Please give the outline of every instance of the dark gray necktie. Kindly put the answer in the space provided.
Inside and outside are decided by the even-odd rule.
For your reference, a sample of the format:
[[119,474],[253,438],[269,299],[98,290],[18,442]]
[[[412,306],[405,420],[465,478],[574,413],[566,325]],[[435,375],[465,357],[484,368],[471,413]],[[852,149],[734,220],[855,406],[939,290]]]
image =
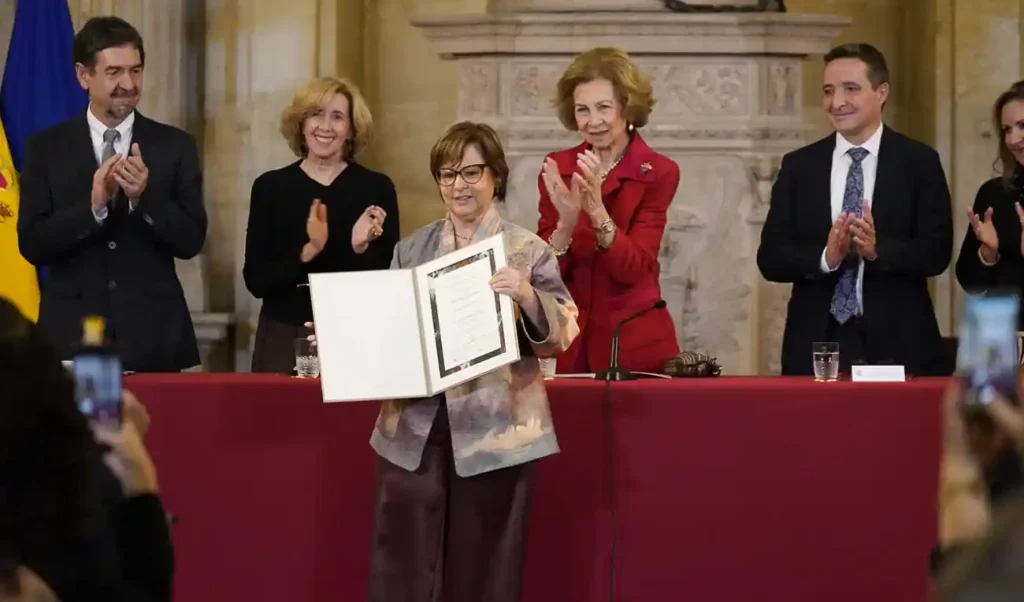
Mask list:
[[103,144],[100,162],[101,165],[116,154],[114,147],[115,143],[119,140],[121,135],[119,131],[111,128],[106,130],[103,134]]

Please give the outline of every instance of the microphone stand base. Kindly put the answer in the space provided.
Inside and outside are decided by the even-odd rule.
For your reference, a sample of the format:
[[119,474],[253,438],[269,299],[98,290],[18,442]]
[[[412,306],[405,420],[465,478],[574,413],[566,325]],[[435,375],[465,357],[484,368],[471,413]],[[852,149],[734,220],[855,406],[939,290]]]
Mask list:
[[626,381],[637,380],[638,376],[627,370],[616,367],[597,373],[595,376],[595,380],[608,381]]

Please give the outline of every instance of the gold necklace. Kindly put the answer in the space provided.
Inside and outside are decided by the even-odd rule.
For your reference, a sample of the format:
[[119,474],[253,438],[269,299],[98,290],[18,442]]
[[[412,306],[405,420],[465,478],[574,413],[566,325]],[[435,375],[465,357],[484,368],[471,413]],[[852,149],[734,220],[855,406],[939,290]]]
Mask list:
[[[453,221],[449,216],[449,223],[450,223],[457,243],[460,240],[466,242],[472,242],[472,236],[468,237],[460,235],[456,229],[455,225]],[[457,248],[458,244],[456,244]]]

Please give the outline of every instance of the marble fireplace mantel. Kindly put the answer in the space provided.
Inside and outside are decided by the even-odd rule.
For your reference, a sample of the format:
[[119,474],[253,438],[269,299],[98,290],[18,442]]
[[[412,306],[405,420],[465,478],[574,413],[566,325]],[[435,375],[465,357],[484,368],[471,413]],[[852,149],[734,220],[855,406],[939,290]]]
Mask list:
[[550,8],[531,12],[482,14],[424,15],[413,19],[413,24],[422,29],[437,53],[446,58],[458,58],[473,55],[521,55],[535,52],[549,54],[577,53],[596,46],[614,46],[624,48],[632,54],[650,54],[675,56],[698,55],[774,55],[798,57],[814,54],[824,54],[838,35],[849,23],[848,17],[786,13],[673,13],[666,10],[624,13],[611,11],[589,12]]
[[[626,49],[653,81],[657,103],[649,124],[641,131],[647,143],[680,164],[681,184],[672,204],[659,255],[663,295],[671,311],[682,347],[717,355],[727,374],[777,373],[789,287],[763,282],[756,269],[755,255],[775,176],[782,154],[805,144],[809,128],[803,116],[801,85],[804,57],[824,54],[849,21],[846,17],[784,13],[672,13],[657,0],[563,0],[540,5],[532,0],[498,0],[494,11],[482,15],[426,15],[413,19],[440,55],[457,63],[459,76],[457,118],[491,123],[502,134],[511,171],[505,215],[526,228],[536,229],[537,178],[546,153],[577,144],[579,137],[560,126],[551,103],[556,82],[574,54],[593,47],[612,46]],[[736,5],[750,4],[749,0],[733,0]]]

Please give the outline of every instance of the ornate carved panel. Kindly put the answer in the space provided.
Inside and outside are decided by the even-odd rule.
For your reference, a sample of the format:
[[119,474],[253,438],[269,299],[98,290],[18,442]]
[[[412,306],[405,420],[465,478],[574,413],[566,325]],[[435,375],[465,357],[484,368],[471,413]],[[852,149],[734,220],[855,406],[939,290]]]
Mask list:
[[530,61],[514,60],[502,65],[503,110],[505,115],[512,119],[535,118],[552,118],[554,114],[552,104],[558,80],[569,60],[535,60]]
[[466,61],[459,66],[458,114],[460,119],[476,120],[492,116],[498,112],[498,75],[499,63],[494,60],[478,60],[476,61]]
[[801,71],[800,64],[794,61],[774,61],[763,64],[762,79],[764,83],[764,94],[766,111],[769,116],[794,116],[798,114],[801,98],[800,81]]
[[651,77],[655,93],[658,99],[657,118],[660,123],[670,118],[703,117],[707,116],[722,117],[743,117],[751,114],[751,71],[749,62],[734,62],[710,61],[699,59],[678,59],[670,61],[641,62]]

